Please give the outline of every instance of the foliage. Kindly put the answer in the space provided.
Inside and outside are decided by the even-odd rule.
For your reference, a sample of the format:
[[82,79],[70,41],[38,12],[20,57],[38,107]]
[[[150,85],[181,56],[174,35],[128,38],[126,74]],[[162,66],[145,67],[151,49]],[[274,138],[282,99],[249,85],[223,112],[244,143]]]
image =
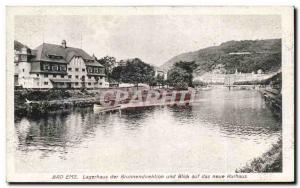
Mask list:
[[236,173],[252,173],[271,172],[282,172],[282,141],[281,139],[275,144],[274,144],[270,150],[262,155],[262,157],[257,158],[253,159],[251,163],[246,165],[245,167],[236,170]]
[[169,85],[174,87],[178,89],[185,89],[188,87],[192,87],[193,85],[193,81],[192,83],[193,77],[193,71],[196,67],[197,66],[195,62],[181,62],[181,61],[175,63],[171,70],[168,71],[168,81]]
[[[267,40],[255,40],[233,41],[225,42],[220,45],[206,48],[193,52],[184,53],[174,57],[164,64],[161,68],[167,69],[171,69],[173,65],[177,62],[184,61],[195,61],[197,65],[196,72],[200,73],[205,72],[212,71],[217,64],[223,64],[228,73],[234,73],[236,69],[241,72],[248,73],[261,69],[265,72],[270,72],[278,70],[281,66],[281,39],[269,39]],[[251,54],[230,54],[234,52],[248,52]]]
[[118,67],[114,67],[111,74],[111,78],[118,82],[118,83],[121,82],[121,76],[123,71],[123,67],[121,66],[116,66]]
[[37,90],[23,89],[25,90],[15,91],[15,99],[19,102],[24,103],[25,101],[25,99],[34,101],[49,100],[53,100],[66,99],[71,97],[71,94],[67,91],[59,89],[41,90]]
[[188,84],[190,81],[190,74],[185,70],[179,67],[174,66],[171,70],[168,71],[168,84],[173,87],[177,89],[187,89],[188,85]]
[[114,57],[108,56],[106,56],[102,58],[97,61],[105,67],[105,73],[108,77],[109,79],[111,76],[111,74],[113,69],[116,65],[116,58]]
[[281,72],[272,77],[263,81],[262,84],[269,85],[269,84],[277,86],[281,88],[282,82],[282,74]]
[[197,65],[194,61],[188,62],[178,61],[180,62],[177,62],[173,65],[176,67],[182,68],[182,69],[187,71],[187,72],[191,74],[192,72],[193,74],[193,72],[197,66]]
[[112,73],[111,75],[113,79],[119,82],[130,83],[138,85],[138,83],[150,83],[153,81],[154,77],[154,68],[148,64],[137,58],[133,58],[135,59],[127,60],[124,66],[120,66],[113,68]]

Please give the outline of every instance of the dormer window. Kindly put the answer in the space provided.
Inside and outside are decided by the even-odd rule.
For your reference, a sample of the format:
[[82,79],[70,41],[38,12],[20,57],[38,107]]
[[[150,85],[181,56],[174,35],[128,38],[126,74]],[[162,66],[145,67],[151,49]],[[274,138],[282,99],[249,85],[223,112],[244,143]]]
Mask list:
[[66,71],[66,66],[62,65],[60,66],[59,67],[60,71]]
[[87,69],[88,73],[92,73],[93,71],[94,70],[90,67]]
[[89,59],[84,59],[85,62],[89,63],[93,63],[93,60]]
[[57,59],[60,60],[58,59],[63,59],[63,57],[58,55],[52,54],[48,54],[48,57],[52,59]]
[[44,70],[49,70],[49,65],[48,64],[44,64],[43,67]]
[[55,65],[56,66],[52,66],[52,70],[54,71],[58,71],[58,67]]

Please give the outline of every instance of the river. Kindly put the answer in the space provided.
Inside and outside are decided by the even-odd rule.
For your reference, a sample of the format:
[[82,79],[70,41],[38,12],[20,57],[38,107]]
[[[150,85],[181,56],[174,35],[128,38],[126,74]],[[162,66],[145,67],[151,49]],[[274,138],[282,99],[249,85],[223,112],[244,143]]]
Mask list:
[[25,117],[15,120],[15,169],[20,172],[46,172],[72,172],[82,173],[86,172],[111,173],[182,173],[186,172],[193,173],[219,173],[232,172],[250,162],[253,158],[261,156],[265,152],[281,137],[281,124],[279,120],[275,119],[271,112],[266,105],[259,92],[254,90],[231,90],[219,88],[200,92],[198,96],[199,102],[189,106],[166,107],[152,107],[134,110],[125,110],[120,113],[102,115],[94,112],[92,108],[75,109],[70,112],[55,114],[44,117],[29,118]]

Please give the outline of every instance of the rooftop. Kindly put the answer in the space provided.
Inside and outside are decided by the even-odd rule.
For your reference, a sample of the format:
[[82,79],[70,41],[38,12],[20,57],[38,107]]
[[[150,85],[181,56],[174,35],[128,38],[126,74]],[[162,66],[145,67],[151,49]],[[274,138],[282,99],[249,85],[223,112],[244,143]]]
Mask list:
[[52,44],[46,43],[42,43],[42,44],[35,48],[32,52],[35,56],[30,60],[33,62],[40,61],[44,61],[60,63],[69,63],[74,56],[77,57],[82,57],[86,64],[86,65],[104,67],[98,62],[97,62],[95,58],[91,56],[83,50],[79,48],[69,47],[61,45]]

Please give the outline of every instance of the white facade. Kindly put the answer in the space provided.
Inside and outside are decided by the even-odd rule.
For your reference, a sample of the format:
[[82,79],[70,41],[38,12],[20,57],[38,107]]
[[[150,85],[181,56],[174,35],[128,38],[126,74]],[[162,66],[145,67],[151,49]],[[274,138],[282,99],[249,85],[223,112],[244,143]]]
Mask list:
[[105,76],[97,76],[88,74],[88,69],[91,67],[87,67],[84,61],[81,57],[73,57],[73,58],[70,62],[67,68],[68,75],[67,75],[69,80],[70,78],[72,86],[70,87],[75,88],[79,88],[83,87],[90,88],[97,88],[108,87],[109,84],[105,81]]
[[[105,81],[104,67],[94,60],[88,55],[89,59],[84,59],[80,55],[80,53],[84,53],[76,49],[78,54],[76,56],[76,50],[73,56],[70,60],[62,60],[65,62],[59,62],[64,57],[60,56],[56,57],[62,57],[58,60],[54,58],[53,61],[45,60],[42,59],[38,60],[32,60],[29,58],[34,56],[26,47],[19,52],[15,51],[15,86],[21,86],[24,88],[89,88],[93,89],[98,88],[104,88],[109,87],[109,83]],[[68,47],[63,48],[58,50],[63,50]],[[84,54],[86,58],[87,54]]]

